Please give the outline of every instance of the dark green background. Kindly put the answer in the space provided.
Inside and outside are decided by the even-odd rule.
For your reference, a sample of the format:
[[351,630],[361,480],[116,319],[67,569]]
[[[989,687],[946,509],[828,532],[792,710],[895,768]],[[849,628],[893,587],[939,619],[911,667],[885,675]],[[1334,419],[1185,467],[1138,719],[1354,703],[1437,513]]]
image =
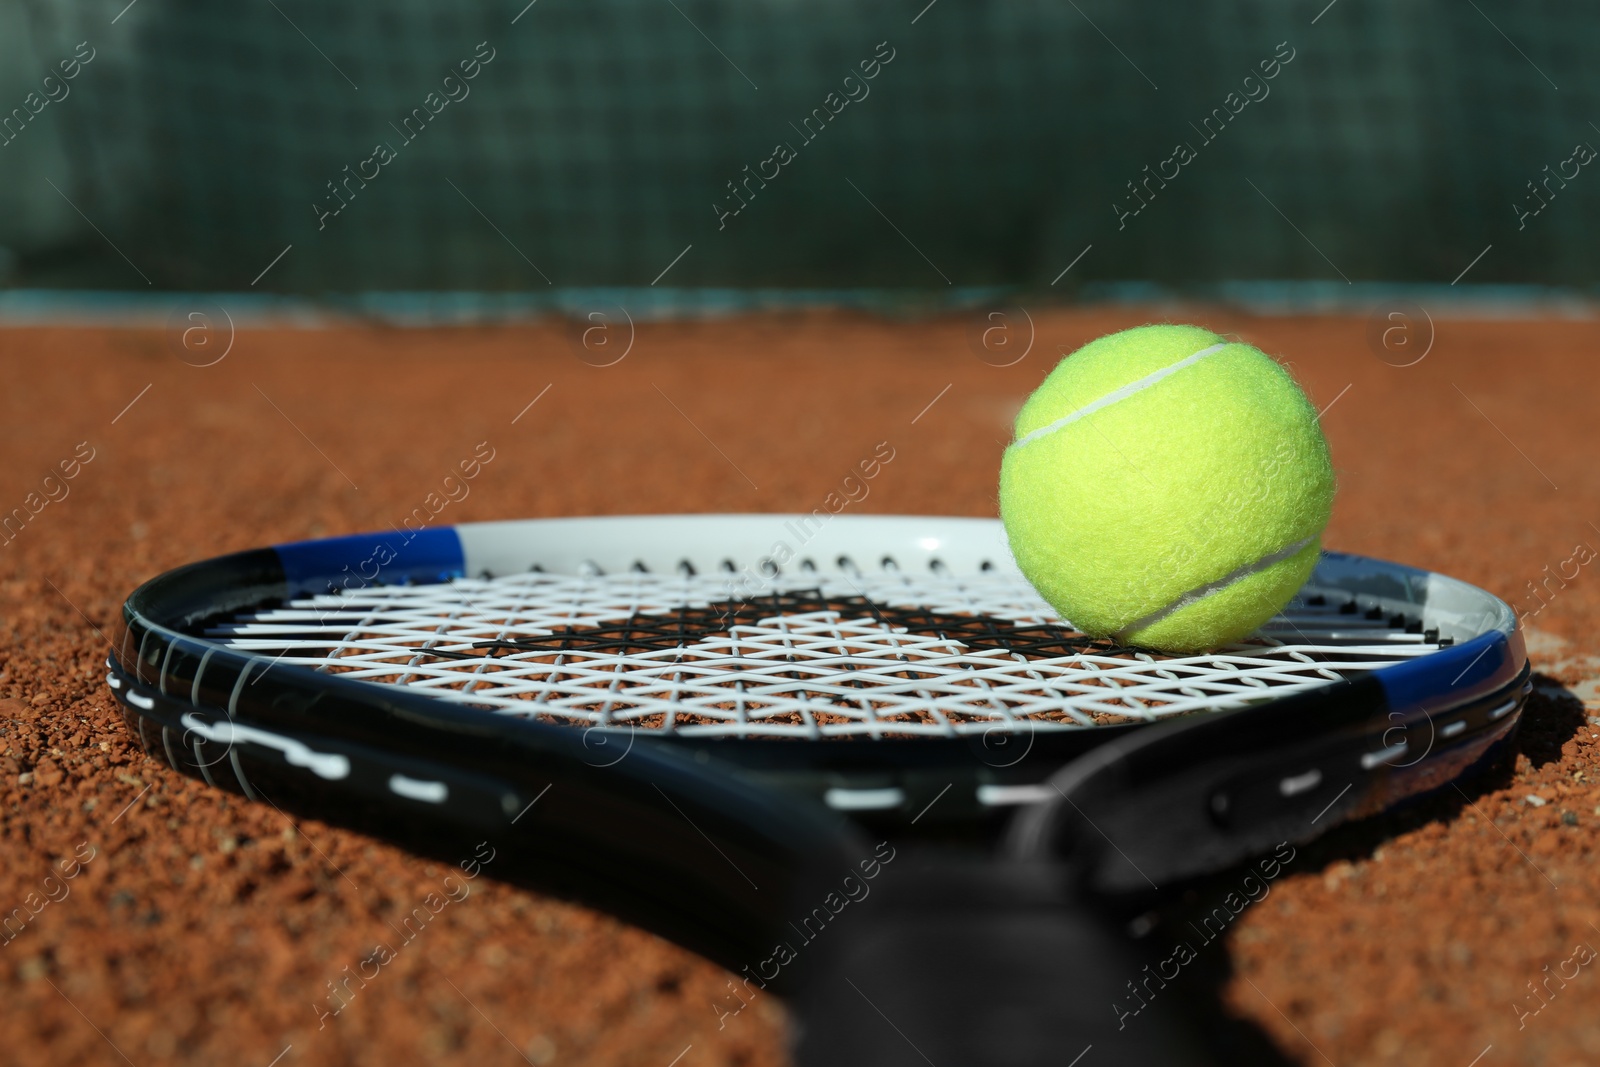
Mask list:
[[[1055,291],[1103,280],[1144,279],[1177,286],[1243,278],[1448,282],[1492,243],[1470,280],[1592,287],[1600,278],[1594,247],[1600,178],[1590,166],[1521,232],[1513,208],[1530,181],[1586,140],[1600,147],[1599,7],[1499,0],[1339,1],[1333,5],[1247,0],[1186,5],[1054,0],[940,0],[911,24],[927,0],[540,0],[512,26],[524,0],[502,3],[140,2],[111,24],[122,4],[73,1],[13,11],[0,106],[9,108],[80,39],[98,50],[68,99],[50,107],[0,157],[0,244],[12,250],[13,283],[146,287],[105,241],[114,242],[158,288],[241,289],[288,243],[296,247],[256,288],[306,292],[388,289],[524,289],[554,286],[647,285],[689,244],[671,285],[841,287],[1047,286],[1088,244],[1094,246]],[[358,161],[485,39],[497,59],[322,233],[311,206],[342,167]],[[719,232],[713,205],[745,164],[754,165],[885,39],[897,58],[748,208]],[[1151,205],[1119,231],[1112,205],[1146,164],[1155,165],[1213,108],[1285,40],[1297,57]]]

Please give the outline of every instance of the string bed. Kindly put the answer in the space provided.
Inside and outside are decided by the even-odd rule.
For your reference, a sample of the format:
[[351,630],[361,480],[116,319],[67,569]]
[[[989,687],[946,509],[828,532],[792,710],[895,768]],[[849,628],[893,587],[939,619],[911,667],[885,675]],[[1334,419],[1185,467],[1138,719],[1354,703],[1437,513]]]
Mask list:
[[205,636],[260,657],[518,716],[588,728],[651,729],[703,736],[816,739],[939,736],[1088,728],[1238,706],[1353,677],[1440,648],[1439,636],[1412,618],[1365,609],[1345,596],[1297,598],[1247,642],[1200,655],[1166,656],[1085,637],[1055,615],[1022,578],[997,572],[955,576],[938,568],[924,573],[801,572],[768,578],[758,596],[738,596],[732,574],[693,574],[684,572],[560,575],[533,572],[428,585],[376,587],[301,599],[240,614],[207,628]]

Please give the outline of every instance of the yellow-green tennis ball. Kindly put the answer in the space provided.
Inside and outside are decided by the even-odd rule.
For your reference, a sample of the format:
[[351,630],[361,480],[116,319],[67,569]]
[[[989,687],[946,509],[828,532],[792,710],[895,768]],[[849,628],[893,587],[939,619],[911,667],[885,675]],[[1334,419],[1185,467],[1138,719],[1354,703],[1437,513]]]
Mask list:
[[1164,651],[1189,652],[1217,647],[1249,635],[1285,605],[1309,577],[1317,561],[1336,486],[1328,450],[1314,407],[1284,369],[1260,351],[1193,326],[1149,325],[1101,337],[1062,360],[1024,405],[1000,470],[1000,509],[1013,554],[1024,575],[1060,615],[1086,634]]

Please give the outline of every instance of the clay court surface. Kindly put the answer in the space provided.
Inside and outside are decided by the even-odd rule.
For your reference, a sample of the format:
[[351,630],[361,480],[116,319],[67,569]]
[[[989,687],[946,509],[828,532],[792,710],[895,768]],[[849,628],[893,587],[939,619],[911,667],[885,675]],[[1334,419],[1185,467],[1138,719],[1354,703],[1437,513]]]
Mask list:
[[1287,362],[1320,408],[1341,483],[1327,544],[1452,574],[1493,591],[1526,613],[1536,686],[1512,755],[1443,795],[1303,848],[1265,899],[1240,916],[1211,972],[1223,1005],[1295,1064],[1575,1064],[1600,1062],[1600,965],[1530,990],[1600,941],[1600,737],[1599,571],[1600,479],[1595,463],[1600,322],[1442,319],[1427,359],[1399,369],[1370,354],[1364,318],[1261,318],[1215,308],[1156,313],[1120,310],[1034,312],[1038,336],[1028,356],[1007,369],[986,365],[971,348],[968,317],[909,322],[820,314],[642,326],[626,360],[602,369],[578,360],[567,328],[243,330],[223,362],[199,369],[175,359],[162,330],[18,329],[0,332],[6,387],[0,394],[0,511],[11,511],[85,441],[94,456],[0,553],[0,912],[29,918],[0,950],[0,1059],[37,1064],[445,1064],[783,1064],[785,1011],[770,998],[717,1026],[725,973],[675,946],[587,909],[479,878],[338,1015],[320,1020],[331,980],[394,934],[389,924],[437,890],[446,869],[370,839],[253,804],[171,772],[131,741],[104,681],[105,638],[126,594],[142,580],[187,561],[258,545],[383,527],[407,517],[483,441],[495,457],[437,522],[628,512],[811,511],[883,440],[896,452],[852,512],[995,515],[995,477],[1012,414],[1061,353],[1103,333],[1167,316],[1235,334]]

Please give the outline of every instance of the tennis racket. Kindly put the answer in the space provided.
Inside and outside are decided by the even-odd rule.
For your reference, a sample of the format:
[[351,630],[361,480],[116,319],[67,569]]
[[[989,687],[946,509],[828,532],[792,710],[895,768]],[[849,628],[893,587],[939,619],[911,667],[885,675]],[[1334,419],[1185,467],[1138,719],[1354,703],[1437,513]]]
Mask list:
[[127,598],[107,677],[133,734],[154,757],[215,786],[455,860],[491,839],[498,875],[581,898],[672,938],[736,971],[769,954],[794,894],[820,870],[850,870],[918,839],[990,852],[1010,862],[1068,861],[1098,893],[1138,892],[1218,870],[1285,840],[1298,841],[1446,783],[1479,761],[1514,728],[1528,686],[1526,657],[1511,609],[1490,594],[1437,574],[1329,551],[1299,597],[1249,641],[1206,655],[1164,656],[1087,638],[1056,617],[1015,569],[998,521],[939,517],[825,517],[821,514],[547,519],[380,532],[244,552],[179,568],[145,583]]

